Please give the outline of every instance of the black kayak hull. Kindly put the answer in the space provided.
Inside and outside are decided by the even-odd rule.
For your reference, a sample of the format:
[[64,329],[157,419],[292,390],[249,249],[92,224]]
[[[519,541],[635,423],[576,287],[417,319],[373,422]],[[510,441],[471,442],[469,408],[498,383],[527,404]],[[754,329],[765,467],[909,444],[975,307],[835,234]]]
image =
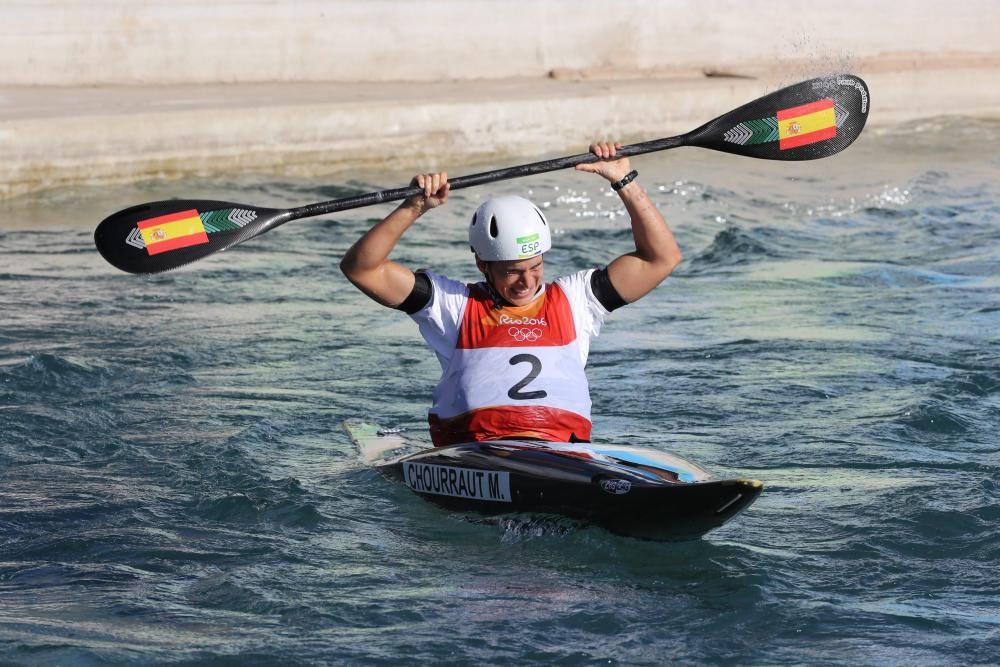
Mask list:
[[[754,502],[763,490],[762,482],[749,479],[712,480],[702,469],[679,458],[649,450],[527,441],[499,441],[467,443],[428,449],[390,459],[369,460],[375,469],[390,479],[400,482],[424,499],[450,511],[497,515],[511,513],[553,514],[600,526],[615,534],[656,541],[696,538],[726,523]],[[362,452],[373,444],[373,430],[360,431],[348,423],[348,428]]]

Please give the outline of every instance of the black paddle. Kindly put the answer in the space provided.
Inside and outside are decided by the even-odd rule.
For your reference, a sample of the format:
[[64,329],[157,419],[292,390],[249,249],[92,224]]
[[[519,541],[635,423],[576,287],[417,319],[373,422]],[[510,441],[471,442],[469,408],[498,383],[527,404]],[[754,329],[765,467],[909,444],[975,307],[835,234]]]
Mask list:
[[[631,156],[683,146],[700,147],[752,157],[777,160],[810,160],[834,155],[850,145],[862,132],[870,108],[867,85],[857,76],[842,74],[808,80],[773,92],[727,113],[684,135],[623,146],[616,155]],[[106,260],[123,271],[145,274],[173,269],[231,247],[293,220],[407,198],[422,192],[414,186],[381,191],[283,210],[217,201],[195,200],[174,200],[146,203],[120,211],[101,221],[95,232],[95,244]],[[591,152],[450,179],[451,190],[552,171],[599,160]]]

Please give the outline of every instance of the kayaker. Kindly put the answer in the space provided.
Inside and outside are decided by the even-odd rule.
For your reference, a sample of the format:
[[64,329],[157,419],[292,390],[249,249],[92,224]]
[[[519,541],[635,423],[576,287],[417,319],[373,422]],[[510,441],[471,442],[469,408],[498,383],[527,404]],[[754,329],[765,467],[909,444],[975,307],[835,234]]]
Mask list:
[[683,258],[669,227],[638,181],[627,158],[614,159],[620,142],[596,142],[589,149],[603,161],[576,165],[576,169],[596,174],[609,181],[630,215],[635,249],[613,260],[606,268],[583,270],[544,284],[544,253],[551,248],[550,225],[539,207],[519,196],[501,196],[486,201],[477,209],[470,222],[469,241],[484,281],[469,285],[429,271],[416,272],[388,258],[405,231],[426,212],[447,202],[449,190],[446,172],[417,175],[412,182],[424,192],[408,199],[354,243],[341,262],[341,270],[356,287],[380,304],[407,312],[418,324],[421,335],[437,355],[443,369],[429,415],[432,442],[437,446],[473,441],[526,438],[558,442],[583,442],[591,439],[589,386],[584,372],[591,337],[597,336],[608,313],[647,294],[668,276]]

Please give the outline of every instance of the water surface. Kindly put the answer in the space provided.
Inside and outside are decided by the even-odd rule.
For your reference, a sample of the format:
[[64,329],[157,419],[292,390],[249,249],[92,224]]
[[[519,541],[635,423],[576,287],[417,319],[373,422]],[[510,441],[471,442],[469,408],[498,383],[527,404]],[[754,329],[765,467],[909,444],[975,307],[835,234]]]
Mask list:
[[[267,177],[61,190],[0,205],[0,662],[15,664],[378,664],[399,662],[525,664],[990,664],[1000,652],[1000,600],[996,585],[1000,548],[1000,216],[996,122],[952,118],[868,133],[840,156],[812,163],[768,163],[687,148],[634,159],[634,167],[676,231],[687,260],[659,290],[611,316],[590,357],[596,438],[671,450],[721,474],[764,479],[766,491],[748,512],[700,541],[657,545],[545,518],[470,519],[437,510],[363,467],[340,425],[346,417],[370,417],[424,439],[424,416],[440,369],[406,317],[368,302],[336,268],[347,246],[390,208],[369,208],[296,223],[178,271],[146,278],[117,273],[92,248],[92,228],[105,214],[130,204],[167,197],[212,198],[283,208],[403,184],[405,173],[366,173],[328,182]],[[459,192],[410,230],[395,256],[404,263],[474,280],[464,225],[479,202],[489,194],[526,193],[544,207],[557,233],[545,267],[550,276],[604,263],[631,248],[626,216],[595,177],[568,171]]]

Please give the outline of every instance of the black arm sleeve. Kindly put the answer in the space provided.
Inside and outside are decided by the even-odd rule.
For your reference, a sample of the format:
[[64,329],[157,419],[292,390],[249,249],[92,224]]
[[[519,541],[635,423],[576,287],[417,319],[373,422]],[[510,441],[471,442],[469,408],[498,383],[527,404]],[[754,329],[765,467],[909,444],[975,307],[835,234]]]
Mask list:
[[395,308],[411,315],[423,309],[430,302],[432,295],[432,284],[430,278],[424,273],[419,271],[414,273],[415,279],[415,283],[411,292],[403,302]]
[[610,312],[627,304],[627,303],[620,295],[612,284],[606,268],[602,268],[594,271],[591,275],[591,289],[595,296],[605,309]]

